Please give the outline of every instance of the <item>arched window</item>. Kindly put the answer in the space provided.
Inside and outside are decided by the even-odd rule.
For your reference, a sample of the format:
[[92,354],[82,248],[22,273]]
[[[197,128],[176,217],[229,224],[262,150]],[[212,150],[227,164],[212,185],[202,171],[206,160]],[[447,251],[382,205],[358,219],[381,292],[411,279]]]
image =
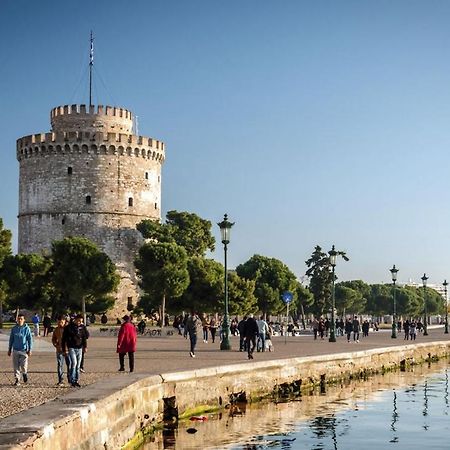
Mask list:
[[148,181],[149,176],[148,172],[145,172],[145,179],[147,179]]
[[131,207],[133,206],[133,199],[134,198],[130,197],[128,199],[128,206]]
[[72,175],[73,171],[72,167],[70,165],[67,169],[67,173],[68,175]]
[[86,204],[89,204],[87,205],[91,204],[91,196],[89,195],[87,195],[85,199],[86,200]]

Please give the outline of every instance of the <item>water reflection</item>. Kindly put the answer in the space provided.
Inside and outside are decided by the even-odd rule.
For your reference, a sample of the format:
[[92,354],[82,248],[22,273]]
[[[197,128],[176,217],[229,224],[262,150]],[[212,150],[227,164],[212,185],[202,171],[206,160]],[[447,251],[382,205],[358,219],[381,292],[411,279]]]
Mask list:
[[447,440],[450,430],[448,415],[449,402],[448,393],[448,370],[446,361],[432,365],[429,370],[426,366],[417,367],[413,370],[376,376],[364,382],[343,383],[338,386],[327,386],[326,395],[320,394],[323,387],[314,395],[307,395],[290,402],[264,403],[253,405],[241,404],[235,405],[219,414],[209,415],[206,422],[189,422],[165,427],[163,431],[156,434],[142,447],[146,450],[161,449],[185,450],[204,449],[262,450],[267,449],[298,450],[354,450],[389,449],[392,445],[395,450],[420,448],[425,446],[427,450],[441,450],[449,447]]

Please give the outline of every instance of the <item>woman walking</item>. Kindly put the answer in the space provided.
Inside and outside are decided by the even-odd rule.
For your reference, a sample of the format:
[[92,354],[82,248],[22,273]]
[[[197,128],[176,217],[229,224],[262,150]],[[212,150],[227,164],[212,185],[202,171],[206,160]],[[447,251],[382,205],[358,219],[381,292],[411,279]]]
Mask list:
[[122,319],[124,321],[119,331],[117,345],[117,352],[119,355],[119,360],[120,366],[119,371],[121,372],[125,371],[125,354],[128,353],[130,374],[134,371],[134,354],[136,350],[137,333],[134,324],[132,324],[129,316],[125,315]]

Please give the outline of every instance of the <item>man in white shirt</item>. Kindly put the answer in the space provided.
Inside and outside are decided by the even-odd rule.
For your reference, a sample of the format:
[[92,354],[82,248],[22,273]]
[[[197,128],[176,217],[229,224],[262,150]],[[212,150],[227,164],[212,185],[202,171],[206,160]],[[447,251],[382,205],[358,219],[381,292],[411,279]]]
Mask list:
[[269,332],[269,328],[267,323],[264,319],[264,316],[261,316],[259,320],[257,321],[259,334],[259,338],[261,342],[263,353],[265,350],[265,346],[266,336]]

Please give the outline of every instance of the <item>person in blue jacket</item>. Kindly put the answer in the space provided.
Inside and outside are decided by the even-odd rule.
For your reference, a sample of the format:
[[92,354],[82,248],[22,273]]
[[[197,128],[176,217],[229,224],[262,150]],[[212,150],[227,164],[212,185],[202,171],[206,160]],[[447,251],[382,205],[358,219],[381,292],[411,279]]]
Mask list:
[[22,371],[23,382],[28,383],[28,376],[27,372],[28,366],[28,359],[31,354],[32,346],[33,342],[31,330],[25,322],[25,318],[23,314],[19,314],[17,318],[17,323],[11,330],[9,341],[8,356],[13,356],[13,366],[15,377],[15,384],[16,386],[20,385],[20,374]]

